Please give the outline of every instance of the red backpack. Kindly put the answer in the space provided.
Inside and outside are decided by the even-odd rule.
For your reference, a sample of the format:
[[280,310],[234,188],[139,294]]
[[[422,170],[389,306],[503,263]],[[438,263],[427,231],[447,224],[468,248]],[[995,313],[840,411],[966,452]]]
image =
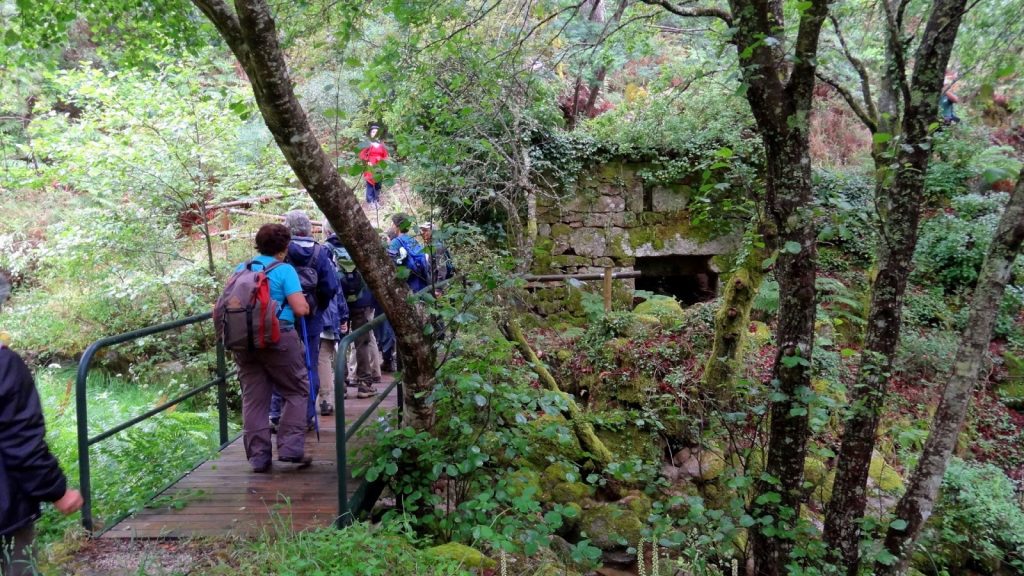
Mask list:
[[259,270],[253,270],[253,264],[262,264],[251,260],[245,263],[244,268],[231,276],[215,305],[213,316],[218,338],[226,349],[237,351],[252,351],[274,347],[280,341],[279,307],[278,302],[270,297],[268,273],[282,263],[277,262]]

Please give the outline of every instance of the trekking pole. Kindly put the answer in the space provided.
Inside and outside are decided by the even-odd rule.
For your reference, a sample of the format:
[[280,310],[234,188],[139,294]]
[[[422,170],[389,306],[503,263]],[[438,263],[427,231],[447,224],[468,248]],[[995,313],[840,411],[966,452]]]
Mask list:
[[318,443],[320,441],[318,417],[315,402],[315,391],[313,385],[313,376],[308,334],[307,326],[305,317],[300,317],[300,322],[302,327],[304,350],[305,363],[307,370],[309,385],[309,398],[307,402],[307,413],[312,405],[314,425],[316,431]]

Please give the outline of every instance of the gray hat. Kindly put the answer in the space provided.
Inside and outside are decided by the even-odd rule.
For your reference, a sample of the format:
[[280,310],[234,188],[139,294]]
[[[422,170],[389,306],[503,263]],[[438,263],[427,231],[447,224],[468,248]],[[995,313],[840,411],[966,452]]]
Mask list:
[[286,213],[284,217],[285,219],[285,225],[289,230],[293,236],[299,236],[308,237],[312,235],[312,224],[307,214],[301,210],[294,210]]

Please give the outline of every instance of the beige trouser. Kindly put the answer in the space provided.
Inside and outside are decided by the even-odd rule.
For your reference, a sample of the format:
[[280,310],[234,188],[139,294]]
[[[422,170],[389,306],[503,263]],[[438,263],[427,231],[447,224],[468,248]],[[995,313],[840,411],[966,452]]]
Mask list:
[[318,360],[318,371],[320,386],[318,397],[321,402],[326,401],[330,404],[334,405],[335,375],[336,340],[321,338],[320,343],[320,348]]

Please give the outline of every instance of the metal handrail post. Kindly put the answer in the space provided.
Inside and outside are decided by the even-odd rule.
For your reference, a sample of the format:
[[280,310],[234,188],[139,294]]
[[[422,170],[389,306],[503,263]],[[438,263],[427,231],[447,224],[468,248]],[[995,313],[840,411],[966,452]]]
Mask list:
[[219,434],[220,444],[223,449],[229,442],[228,433],[227,380],[226,356],[222,341],[218,337],[216,345],[216,354],[218,382],[217,392],[217,396],[219,419]]
[[339,341],[338,352],[340,358],[336,361],[334,396],[334,404],[336,408],[336,452],[338,475],[338,517],[335,523],[337,528],[342,528],[351,524],[352,520],[347,493],[347,453],[345,427],[345,406],[346,384],[348,369],[348,347],[353,340],[351,331]]

